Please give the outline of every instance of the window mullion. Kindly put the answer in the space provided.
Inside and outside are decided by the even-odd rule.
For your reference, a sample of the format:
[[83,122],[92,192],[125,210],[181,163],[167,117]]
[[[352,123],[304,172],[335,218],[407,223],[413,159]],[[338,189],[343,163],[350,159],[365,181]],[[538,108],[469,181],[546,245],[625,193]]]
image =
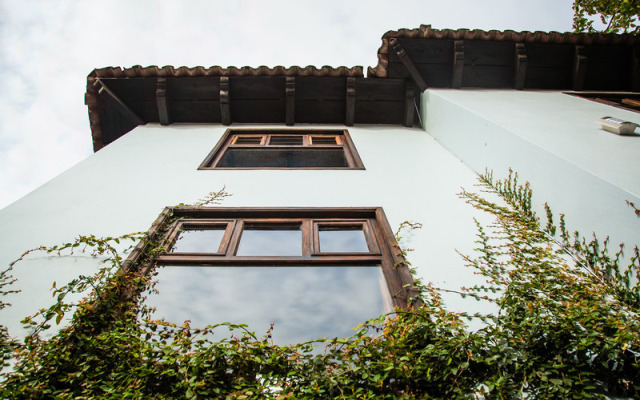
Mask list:
[[240,238],[242,234],[244,227],[244,221],[239,219],[234,221],[232,231],[225,255],[226,257],[230,257],[234,256],[237,250]]
[[303,242],[302,245],[302,255],[306,257],[311,256],[314,252],[314,228],[311,219],[306,219],[302,222],[301,226]]

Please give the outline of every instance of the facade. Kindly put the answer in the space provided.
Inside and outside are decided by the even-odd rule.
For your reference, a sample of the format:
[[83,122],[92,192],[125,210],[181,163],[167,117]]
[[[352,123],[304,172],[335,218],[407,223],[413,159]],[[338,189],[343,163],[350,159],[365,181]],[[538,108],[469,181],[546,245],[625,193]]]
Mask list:
[[[473,252],[476,229],[474,219],[490,222],[457,196],[462,187],[472,191],[478,173],[490,168],[500,178],[511,168],[533,185],[535,206],[542,211],[544,200],[582,234],[610,235],[612,243],[638,243],[640,225],[626,202],[640,204],[640,139],[638,135],[620,136],[604,131],[594,122],[605,115],[639,123],[638,112],[618,106],[633,107],[640,83],[638,39],[631,36],[434,30],[426,26],[384,34],[378,65],[364,76],[362,68],[184,68],[103,68],[89,74],[86,94],[95,154],[0,212],[1,240],[0,262],[5,266],[31,248],[68,242],[78,235],[114,236],[149,230],[167,206],[195,203],[205,195],[223,188],[232,195],[214,210],[184,209],[182,226],[168,226],[170,251],[158,260],[173,276],[159,271],[160,297],[151,300],[170,319],[207,319],[212,307],[227,313],[225,321],[249,309],[259,310],[254,329],[262,334],[275,319],[274,340],[281,343],[349,332],[331,330],[342,319],[351,326],[408,301],[411,276],[396,267],[400,260],[391,235],[406,220],[421,222],[424,228],[406,232],[401,246],[415,249],[409,256],[417,278],[451,290],[481,282],[458,255]],[[50,303],[50,287],[96,270],[100,262],[79,252],[70,257],[31,255],[18,264],[14,272],[21,293],[9,296],[13,306],[2,310],[2,320],[13,335],[22,335],[19,319]],[[287,328],[287,318],[303,319],[324,315],[308,323],[319,329],[292,334]],[[211,250],[189,246],[189,231],[211,233]],[[479,303],[446,295],[450,309],[475,311]],[[234,272],[256,269],[275,272],[290,268],[288,275],[233,277]],[[246,245],[252,234],[261,245]],[[594,96],[597,102],[574,94]],[[223,275],[206,275],[213,271],[224,271]],[[283,296],[269,298],[269,290]],[[297,243],[293,254],[288,243]]]

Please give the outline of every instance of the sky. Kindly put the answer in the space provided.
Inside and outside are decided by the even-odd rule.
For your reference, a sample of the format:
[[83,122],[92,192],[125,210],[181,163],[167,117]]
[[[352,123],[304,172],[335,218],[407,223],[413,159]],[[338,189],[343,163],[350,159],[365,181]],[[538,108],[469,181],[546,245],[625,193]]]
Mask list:
[[289,66],[296,65],[365,66],[375,66],[382,36],[386,31],[431,24],[433,28],[533,31],[570,31],[572,22],[572,0],[422,0],[418,1],[298,0],[237,0],[233,1],[203,0],[110,0],[105,2],[74,0],[0,0],[0,69],[4,71],[0,83],[0,210],[93,153],[87,109],[84,103],[87,75],[95,68],[110,66],[130,67],[134,65],[213,66]]

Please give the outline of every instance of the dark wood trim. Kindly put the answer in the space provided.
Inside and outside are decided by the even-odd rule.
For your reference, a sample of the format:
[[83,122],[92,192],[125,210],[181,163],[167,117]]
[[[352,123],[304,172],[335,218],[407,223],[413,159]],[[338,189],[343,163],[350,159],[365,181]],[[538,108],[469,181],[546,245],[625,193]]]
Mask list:
[[640,107],[634,105],[640,101],[640,93],[634,92],[564,92],[564,94],[578,97],[603,104],[633,112],[640,112]]
[[[122,265],[122,269],[125,271],[129,271],[144,258],[145,253],[148,252],[154,242],[158,240],[163,228],[169,223],[173,214],[173,209],[169,207],[165,207],[163,210],[152,224],[146,235],[138,242]],[[148,265],[141,268],[145,272],[152,266]]]
[[236,252],[237,252],[242,233],[244,229],[244,221],[241,219],[237,219],[235,222],[232,234],[229,240],[229,244],[228,244],[226,253],[226,257],[231,257],[235,256]]
[[302,255],[305,257],[309,257],[313,255],[315,246],[314,227],[312,219],[306,219],[302,221],[301,227],[303,238]]
[[346,105],[345,114],[345,126],[353,126],[355,119],[355,108],[356,90],[355,86],[356,82],[356,78],[350,77],[346,79],[346,97],[345,101]]
[[286,125],[290,126],[295,124],[295,77],[286,77],[285,90],[286,105],[285,118]]
[[422,92],[428,88],[428,87],[421,75],[401,44],[396,38],[390,38],[389,43],[402,63],[403,63],[413,80],[416,85],[419,89]]
[[367,242],[369,248],[371,253],[376,254],[381,254],[380,246],[378,242],[374,227],[373,228],[371,219],[364,221],[363,228]]
[[169,99],[168,98],[166,78],[162,77],[158,77],[156,85],[156,99],[158,111],[159,121],[161,125],[168,125],[171,123],[170,121],[168,103]]
[[640,109],[640,100],[636,99],[627,98],[623,98],[621,101],[622,104],[628,106],[629,106],[637,110]]
[[405,95],[404,114],[404,118],[403,125],[406,127],[412,127],[414,122],[415,102],[415,93],[413,84],[408,80],[406,84]]
[[229,77],[220,77],[219,89],[221,121],[223,125],[231,125],[230,95]]
[[[198,170],[298,170],[365,170],[364,165],[349,134],[348,130],[326,130],[304,129],[278,129],[274,130],[266,129],[228,129],[198,167]],[[335,149],[342,148],[348,165],[344,167],[222,167],[218,166],[228,148],[265,149],[281,148],[286,149],[290,148],[303,149]],[[274,135],[303,135],[303,145],[268,145],[268,138]],[[313,144],[309,136],[335,135],[339,140],[334,144]],[[234,138],[241,136],[259,136],[264,136],[260,144],[234,144]]]
[[205,158],[198,168],[198,170],[203,170],[212,169],[212,166],[217,164],[224,153],[223,149],[227,147],[231,136],[231,131],[227,129],[219,140],[214,147]]
[[578,91],[583,89],[586,76],[587,64],[588,60],[585,54],[585,46],[579,45],[575,45],[574,50],[574,63],[572,77],[572,89]]
[[263,266],[267,267],[288,266],[338,266],[342,265],[349,266],[356,266],[360,265],[364,266],[379,265],[382,258],[378,255],[332,255],[315,256],[311,257],[307,256],[286,257],[272,256],[237,256],[229,257],[200,253],[187,256],[182,254],[173,253],[157,256],[155,262],[159,265],[195,265],[215,267],[218,266]]
[[519,90],[523,90],[526,78],[527,65],[528,61],[526,52],[526,48],[524,43],[515,43],[515,47],[514,82],[514,89]]
[[350,166],[349,169],[365,170],[365,168],[356,148],[348,131],[345,130],[340,132],[342,132],[342,136],[340,136],[340,140],[342,141],[342,145],[345,150],[345,156],[346,156]]
[[363,219],[376,218],[376,210],[379,208],[371,207],[326,207],[322,208],[316,207],[210,207],[181,206],[170,208],[170,210],[176,218],[205,218],[228,219],[256,219],[263,218],[302,219],[307,218],[318,219],[325,218],[329,220],[342,219]]
[[409,308],[410,305],[416,307],[421,305],[420,291],[416,286],[413,277],[400,248],[396,241],[385,214],[382,208],[376,208],[376,229],[378,233],[378,237],[385,243],[390,244],[382,247],[383,257],[383,271],[385,274],[395,305],[402,308]]
[[462,87],[462,80],[464,68],[464,41],[460,40],[456,40],[453,44],[453,53],[454,51],[453,62],[452,81],[451,86],[458,89]]
[[94,86],[96,89],[98,94],[108,101],[109,101],[123,113],[127,119],[129,119],[131,123],[138,125],[146,124],[135,112],[134,112],[112,91],[108,88],[104,81],[98,78],[94,81]]

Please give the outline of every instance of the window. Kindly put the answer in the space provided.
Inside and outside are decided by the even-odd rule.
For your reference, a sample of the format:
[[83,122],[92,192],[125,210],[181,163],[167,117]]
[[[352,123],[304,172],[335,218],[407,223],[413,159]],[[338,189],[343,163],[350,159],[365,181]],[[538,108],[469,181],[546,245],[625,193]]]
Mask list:
[[217,145],[201,164],[199,169],[353,169],[365,169],[346,130],[227,130]]
[[584,98],[586,99],[624,109],[631,111],[640,112],[640,94],[636,93],[622,93],[600,92],[567,92],[566,94]]
[[176,323],[190,318],[193,328],[221,322],[246,323],[253,332],[264,333],[274,323],[273,338],[276,344],[291,344],[326,336],[339,337],[353,334],[352,328],[370,318],[392,311],[393,306],[407,308],[410,297],[416,295],[411,274],[405,264],[381,208],[222,208],[178,207],[171,210],[176,220],[166,223],[166,252],[155,258],[158,294],[148,296],[147,304],[156,308],[156,316]]

